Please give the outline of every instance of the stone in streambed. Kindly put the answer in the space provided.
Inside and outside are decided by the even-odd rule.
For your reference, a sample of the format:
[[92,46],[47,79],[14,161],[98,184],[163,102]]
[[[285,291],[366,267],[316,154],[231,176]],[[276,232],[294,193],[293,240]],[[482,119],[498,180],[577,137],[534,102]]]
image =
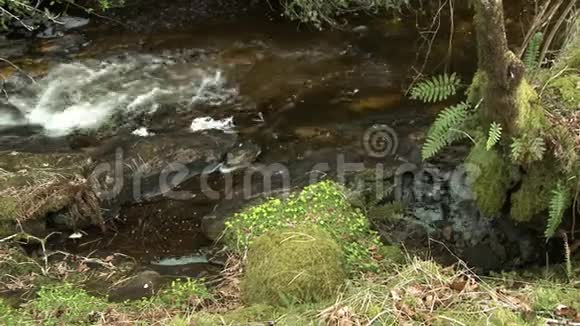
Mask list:
[[214,172],[220,167],[227,154],[235,145],[237,136],[216,131],[192,134],[164,134],[147,137],[131,137],[127,139],[118,138],[103,146],[91,154],[96,158],[101,158],[91,176],[101,199],[114,204],[125,204],[139,202],[160,195],[167,194],[171,190],[193,177]]
[[113,289],[109,295],[109,299],[112,301],[136,300],[153,296],[158,290],[161,284],[162,276],[158,272],[146,270],[148,271],[143,271],[137,274]]

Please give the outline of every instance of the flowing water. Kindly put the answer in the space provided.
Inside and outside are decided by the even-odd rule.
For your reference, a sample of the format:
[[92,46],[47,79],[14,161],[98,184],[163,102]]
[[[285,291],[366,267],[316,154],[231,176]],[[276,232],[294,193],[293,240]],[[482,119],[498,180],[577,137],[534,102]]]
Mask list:
[[[47,61],[47,72],[0,102],[0,149],[19,151],[76,151],[103,146],[112,137],[141,138],[189,134],[193,137],[209,129],[216,129],[225,136],[234,134],[239,145],[250,143],[258,147],[256,164],[280,163],[290,168],[293,188],[303,185],[309,171],[318,163],[328,163],[332,170],[341,154],[350,162],[398,164],[417,161],[417,141],[443,105],[423,106],[405,99],[404,91],[416,61],[420,37],[411,18],[407,24],[397,20],[367,20],[362,27],[320,32],[298,30],[296,25],[252,18],[231,23],[188,31],[145,34],[131,33],[104,33],[98,29],[87,32],[90,45],[61,63]],[[132,256],[152,268],[162,269],[174,265],[199,266],[167,272],[197,274],[207,261],[201,249],[212,245],[199,228],[204,215],[229,215],[246,202],[235,195],[228,199],[205,198],[199,191],[199,179],[194,178],[181,187],[199,192],[190,200],[167,200],[162,198],[142,203],[124,205],[115,219],[117,229],[104,235],[94,230],[80,240],[66,241],[67,249],[104,255],[117,251]],[[458,19],[452,68],[468,77],[476,63],[470,26]],[[363,145],[363,137],[368,128],[384,124],[396,131],[397,149],[389,157],[376,160]],[[448,41],[443,39],[433,45],[432,54],[435,58],[445,56]],[[214,174],[209,182],[223,194],[224,175]],[[89,144],[75,145],[78,135],[91,135]]]

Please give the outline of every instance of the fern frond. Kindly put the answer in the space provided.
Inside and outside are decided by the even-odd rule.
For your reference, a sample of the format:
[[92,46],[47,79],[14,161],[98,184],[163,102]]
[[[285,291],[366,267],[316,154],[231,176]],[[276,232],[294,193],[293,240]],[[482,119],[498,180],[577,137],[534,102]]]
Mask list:
[[422,149],[422,156],[424,160],[431,158],[441,151],[445,147],[456,141],[467,137],[467,135],[463,132],[461,130],[465,122],[468,118],[470,114],[469,110],[470,105],[466,103],[460,103],[460,104],[453,106],[447,108],[440,113],[428,133],[426,141]]
[[493,121],[490,127],[487,141],[486,146],[487,151],[489,151],[500,141],[502,133],[502,129],[501,125]]
[[540,50],[543,40],[543,35],[541,32],[537,32],[532,38],[526,50],[523,60],[525,67],[528,72],[532,72],[535,71],[539,64],[538,59],[539,61]]
[[434,76],[427,80],[417,83],[411,90],[411,94],[410,98],[414,100],[419,100],[428,103],[438,102],[446,99],[456,94],[457,90],[461,83],[460,78],[454,73],[451,75],[446,74]]
[[538,161],[542,160],[546,151],[546,148],[545,144],[544,139],[538,137],[534,139],[533,139],[530,145],[529,150],[530,158],[529,162]]
[[549,239],[553,237],[561,223],[565,212],[569,205],[570,197],[569,190],[565,187],[559,184],[556,190],[553,190],[549,205],[549,217],[545,234],[546,239]]
[[511,147],[511,151],[512,161],[515,163],[530,163],[542,160],[546,151],[546,146],[543,138],[537,137],[532,139],[520,138],[514,138]]
[[522,139],[518,138],[514,138],[512,143],[511,146],[511,152],[512,160],[515,162],[520,162],[524,154],[524,148],[525,146]]

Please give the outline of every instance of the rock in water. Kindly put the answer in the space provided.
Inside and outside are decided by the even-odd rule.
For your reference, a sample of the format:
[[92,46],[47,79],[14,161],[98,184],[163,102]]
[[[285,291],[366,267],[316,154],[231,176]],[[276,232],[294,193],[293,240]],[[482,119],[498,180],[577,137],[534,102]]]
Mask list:
[[160,274],[154,271],[142,271],[120,285],[117,288],[113,289],[109,295],[109,299],[112,301],[136,300],[153,296],[159,288],[162,278]]
[[[101,157],[100,162],[95,168],[91,176],[97,188],[97,192],[102,200],[118,205],[140,202],[160,195],[175,196],[188,196],[185,192],[176,193],[170,192],[176,187],[197,175],[214,173],[219,167],[225,158],[226,153],[233,147],[237,138],[236,134],[227,134],[217,131],[204,133],[173,135],[157,135],[145,138],[141,137],[131,137],[128,143],[119,143],[115,141],[110,144],[111,151],[107,153],[93,152],[95,158]],[[189,199],[180,197],[175,199]]]
[[241,169],[248,167],[256,160],[261,153],[260,147],[255,144],[251,142],[243,142],[228,152],[225,163],[220,168],[220,172],[225,173],[230,173],[235,171]]

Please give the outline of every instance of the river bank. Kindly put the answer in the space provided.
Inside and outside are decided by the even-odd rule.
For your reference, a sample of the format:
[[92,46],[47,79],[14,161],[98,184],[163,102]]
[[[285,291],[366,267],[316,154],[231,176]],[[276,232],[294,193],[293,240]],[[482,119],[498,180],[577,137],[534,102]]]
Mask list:
[[[469,147],[461,143],[428,164],[421,160],[420,149],[430,124],[447,103],[426,105],[408,99],[406,92],[414,66],[421,63],[421,34],[412,18],[359,18],[341,29],[318,31],[253,12],[251,4],[228,0],[202,7],[167,5],[147,28],[146,20],[152,19],[152,3],[142,3],[150,14],[138,14],[140,6],[112,12],[112,20],[73,27],[52,38],[7,39],[9,61],[1,68],[6,94],[0,101],[0,226],[3,278],[0,317],[13,323],[127,324],[138,320],[148,324],[249,324],[253,323],[357,325],[412,322],[469,324],[493,319],[495,324],[522,324],[557,318],[576,321],[579,299],[576,284],[567,283],[561,265],[552,266],[544,284],[536,268],[563,262],[561,245],[544,242],[542,229],[500,218],[493,219],[479,212],[462,161]],[[450,67],[469,81],[476,69],[476,54],[470,15],[457,14]],[[270,284],[263,262],[286,269],[288,263],[267,259],[299,253],[289,266],[312,254],[321,264],[304,263],[304,272],[281,282],[300,286],[253,295],[250,284]],[[252,264],[245,260],[250,236],[278,244],[313,241],[324,246],[289,247],[282,255],[267,247],[254,248],[254,282],[245,279]],[[431,48],[433,70],[449,53],[448,39],[436,39]],[[316,288],[307,275],[326,272],[329,287]],[[514,16],[508,27],[516,31],[526,12]],[[143,28],[117,28],[116,20]],[[295,199],[309,192],[314,194],[300,202]],[[298,227],[322,229],[311,234]],[[291,232],[281,238],[268,232]],[[275,298],[263,303],[254,297]],[[535,270],[529,279],[523,270]]]

